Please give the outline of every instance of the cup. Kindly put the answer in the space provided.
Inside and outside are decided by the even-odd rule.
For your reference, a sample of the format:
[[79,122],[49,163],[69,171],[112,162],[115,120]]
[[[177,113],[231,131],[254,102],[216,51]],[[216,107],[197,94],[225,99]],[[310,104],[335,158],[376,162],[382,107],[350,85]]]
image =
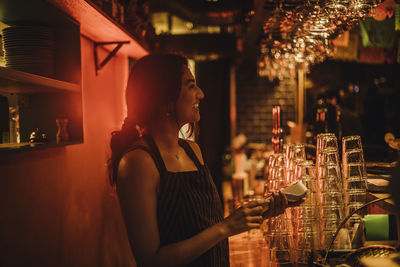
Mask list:
[[306,160],[305,151],[305,146],[302,144],[297,143],[295,144],[287,144],[286,147],[286,168],[290,170],[294,170],[296,165],[296,163]]
[[315,249],[316,233],[317,232],[307,232],[299,231],[294,235],[295,249],[295,262],[297,263],[301,263],[306,264],[309,257],[312,249]]
[[322,151],[317,153],[317,159],[318,165],[331,164],[336,164],[338,165],[340,161],[339,160],[338,152],[337,149],[333,148],[327,148]]
[[241,173],[234,173],[232,176],[232,189],[233,197],[235,208],[242,206],[245,194],[246,186],[245,184],[247,180],[247,173],[243,172]]
[[[342,138],[342,170],[343,178],[344,196],[346,203],[345,215],[347,216],[354,210],[362,206],[366,202],[367,184],[367,177],[361,140],[360,136],[354,135],[356,136],[346,136]],[[348,226],[349,231],[351,232],[354,224],[358,224],[359,218],[355,215],[353,215]]]
[[362,149],[361,141],[361,137],[357,135],[352,135],[354,136],[346,136],[342,138],[342,143],[343,153],[349,150],[360,149]]
[[320,152],[321,152],[328,148],[338,148],[336,135],[332,133],[322,133],[317,135],[317,153]]
[[293,236],[284,233],[282,234],[271,234],[269,237],[270,256],[271,266],[292,266],[290,265],[294,260],[295,255],[293,250],[294,244]]
[[366,172],[363,151],[360,136],[346,136],[342,138],[342,160],[343,176],[345,180],[350,179],[357,176],[362,177],[366,180]]
[[343,209],[342,208],[344,207],[343,202],[343,194],[340,192],[331,192],[323,191],[325,192],[320,192],[317,194],[318,200],[318,205],[323,208],[326,206],[329,207],[335,207]]

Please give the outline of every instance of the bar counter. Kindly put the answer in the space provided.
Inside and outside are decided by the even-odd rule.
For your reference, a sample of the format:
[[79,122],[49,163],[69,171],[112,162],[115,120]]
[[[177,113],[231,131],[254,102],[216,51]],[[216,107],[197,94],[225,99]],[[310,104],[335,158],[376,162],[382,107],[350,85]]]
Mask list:
[[249,267],[268,266],[269,262],[269,249],[261,231],[257,229],[255,230],[251,230],[229,238],[230,254],[230,267]]
[[[269,266],[270,262],[269,253],[269,248],[266,242],[261,230],[257,229],[248,231],[235,236],[229,237],[230,255],[230,261],[231,267],[248,267]],[[385,210],[390,214],[395,214],[395,207],[394,203],[392,199],[387,200],[378,202],[376,204]],[[367,202],[374,200],[391,196],[386,193],[368,193],[367,198]],[[399,220],[397,218],[397,228],[399,231],[400,227]],[[399,244],[399,241],[396,242]],[[399,236],[400,241],[400,233]]]

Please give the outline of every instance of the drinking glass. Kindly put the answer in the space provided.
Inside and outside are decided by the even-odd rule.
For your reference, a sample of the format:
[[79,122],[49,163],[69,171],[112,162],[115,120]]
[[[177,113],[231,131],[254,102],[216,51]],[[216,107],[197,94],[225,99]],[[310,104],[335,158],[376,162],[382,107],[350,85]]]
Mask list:
[[285,155],[283,154],[273,154],[269,156],[268,165],[268,176],[267,180],[265,184],[264,195],[266,195],[281,188],[279,187],[284,185],[285,173]]
[[303,161],[298,164],[297,165],[295,171],[295,179],[300,181],[307,187],[308,191],[307,195],[305,198],[304,202],[299,206],[294,208],[294,210],[308,208],[315,208],[316,202],[316,193],[318,189],[318,185],[315,172],[315,166],[312,161]]
[[317,137],[317,149],[316,158],[317,178],[320,182],[321,179],[328,179],[330,180],[335,179],[338,187],[336,191],[342,192],[341,171],[340,173],[339,159],[338,152],[337,139],[335,135],[330,133],[326,133],[324,134],[319,134]]
[[232,182],[231,180],[234,204],[235,208],[237,208],[243,205],[243,203],[245,195],[245,189],[246,185],[247,173],[242,172],[244,173],[234,173],[232,176]]
[[316,188],[315,189],[316,183],[315,183],[317,176],[316,178],[316,173],[315,164],[310,160],[305,161],[299,162],[296,167],[295,172],[295,176],[297,180],[301,180],[306,187],[311,191],[315,192]]
[[317,237],[316,232],[308,232],[300,231],[295,233],[294,237],[295,247],[295,262],[297,263],[301,263],[306,264],[311,252],[311,250],[315,248],[316,238]]
[[297,162],[300,162],[305,160],[306,159],[305,154],[305,148],[304,144],[294,143],[296,144],[286,144],[286,168],[289,170],[294,170]]
[[361,137],[357,135],[352,135],[354,136],[345,136],[342,138],[342,142],[343,152],[348,151],[350,151],[356,149],[362,149],[361,141]]
[[317,167],[318,187],[318,191],[320,192],[324,192],[328,194],[331,193],[343,193],[343,187],[341,179],[340,170],[338,166],[336,165],[323,165]]
[[293,232],[296,233],[300,231],[305,232],[312,232],[316,230],[317,224],[316,226],[317,221],[315,217],[313,218],[312,218],[309,216],[304,216],[306,217],[302,217],[295,221],[295,222],[293,225]]
[[322,133],[317,135],[317,154],[318,152],[322,152],[327,148],[338,148],[336,135],[332,133]]
[[339,164],[339,159],[338,152],[337,148],[329,147],[330,148],[325,148],[325,149],[317,153],[317,159],[318,165],[331,164]]
[[319,192],[318,195],[318,202],[320,207],[325,207],[325,206],[342,208],[344,207],[343,202],[343,194],[340,192],[329,192],[325,191],[323,192]]
[[297,160],[304,160],[302,161],[306,160],[305,146],[304,144],[296,143],[294,147],[294,158]]
[[[332,230],[327,230],[323,231],[320,235],[319,244],[320,244],[320,248],[325,250],[326,249],[327,249],[330,244],[332,239],[334,236],[336,232],[336,229]],[[337,242],[338,241],[335,241],[333,247],[338,247]],[[335,243],[336,242],[336,245]]]
[[[344,196],[346,203],[346,216],[348,216],[352,211],[363,205],[366,201],[367,185],[366,181],[367,177],[362,146],[361,140],[360,136],[355,135],[353,136],[346,136],[342,138],[342,169],[344,189]],[[349,232],[353,227],[352,223],[358,223],[359,217],[355,214],[350,220],[349,227]]]
[[274,233],[269,236],[270,257],[271,266],[291,266],[291,264],[294,260],[295,254],[293,249],[294,247],[294,243],[293,236],[286,234],[276,234]]

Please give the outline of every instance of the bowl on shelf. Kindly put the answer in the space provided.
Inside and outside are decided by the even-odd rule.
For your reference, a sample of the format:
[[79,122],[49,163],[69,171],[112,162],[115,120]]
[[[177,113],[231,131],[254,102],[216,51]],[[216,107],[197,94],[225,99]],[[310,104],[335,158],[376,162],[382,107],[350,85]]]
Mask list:
[[371,246],[362,247],[348,254],[345,259],[346,263],[351,266],[355,266],[356,267],[361,266],[361,262],[360,261],[361,259],[374,258],[378,258],[387,257],[392,254],[396,252],[396,248],[391,246],[383,245],[369,245]]

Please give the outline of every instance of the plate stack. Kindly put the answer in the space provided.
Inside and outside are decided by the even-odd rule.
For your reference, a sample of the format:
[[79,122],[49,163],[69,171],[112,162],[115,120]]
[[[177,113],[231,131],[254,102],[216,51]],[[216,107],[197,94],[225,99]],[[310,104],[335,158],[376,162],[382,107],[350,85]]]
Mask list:
[[5,57],[6,67],[48,77],[52,77],[54,74],[54,33],[51,28],[40,26],[12,26],[2,30],[3,45],[5,53]]

